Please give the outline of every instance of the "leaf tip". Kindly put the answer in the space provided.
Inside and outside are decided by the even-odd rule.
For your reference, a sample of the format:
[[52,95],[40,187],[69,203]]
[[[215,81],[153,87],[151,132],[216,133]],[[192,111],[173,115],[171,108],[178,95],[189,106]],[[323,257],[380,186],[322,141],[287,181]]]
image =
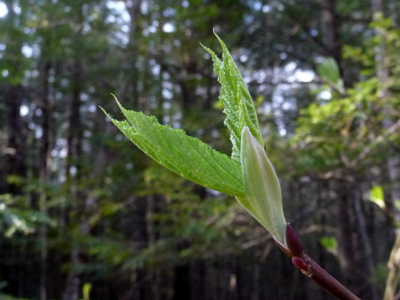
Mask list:
[[213,28],[213,32],[215,36],[219,39],[219,37],[216,32],[215,28]]
[[124,109],[120,102],[118,100],[116,96],[112,93],[111,94],[114,98],[114,99],[117,103],[120,109],[123,111]]
[[248,126],[244,126],[242,130],[241,136],[242,142],[241,141],[242,147],[247,142],[251,142],[252,140],[252,138],[254,138]]
[[207,51],[212,57],[215,56],[215,53],[209,48],[205,46],[200,42],[201,47],[203,47],[203,49]]
[[242,134],[249,134],[250,132],[250,130],[248,126],[244,126],[242,130]]
[[222,39],[221,39],[217,33],[216,32],[214,27],[213,32],[214,34],[218,40],[220,44],[223,49],[223,52],[227,52],[228,51],[226,46]]
[[100,106],[98,107],[108,116],[107,112],[104,110],[105,109]]

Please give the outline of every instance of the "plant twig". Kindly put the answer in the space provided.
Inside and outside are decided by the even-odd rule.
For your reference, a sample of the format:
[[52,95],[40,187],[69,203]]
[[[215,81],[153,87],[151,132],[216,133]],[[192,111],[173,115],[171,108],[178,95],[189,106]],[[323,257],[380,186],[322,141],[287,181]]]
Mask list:
[[278,243],[277,244],[282,251],[287,255],[292,258],[292,263],[301,270],[302,273],[311,279],[327,291],[340,300],[361,300],[344,286],[340,283],[326,271],[321,267],[307,255],[303,251],[303,247],[294,230],[290,224],[287,224],[286,229],[286,237],[287,249],[282,245]]
[[[292,260],[295,265],[300,268],[303,274],[304,274],[315,282],[338,299],[343,300],[361,300],[349,290],[340,283],[325,270],[321,267],[314,261],[304,254],[304,258],[302,259],[298,257],[294,257]],[[296,259],[302,260],[302,262],[306,261],[306,264],[299,267],[296,263]],[[303,269],[302,267],[306,267]]]

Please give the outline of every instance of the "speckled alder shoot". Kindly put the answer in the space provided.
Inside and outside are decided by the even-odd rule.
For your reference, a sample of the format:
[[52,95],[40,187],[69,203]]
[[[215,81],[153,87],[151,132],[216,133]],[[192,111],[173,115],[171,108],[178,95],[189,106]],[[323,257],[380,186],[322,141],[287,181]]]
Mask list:
[[304,253],[303,248],[293,228],[286,221],[283,213],[281,191],[279,181],[274,169],[266,154],[253,101],[238,69],[223,41],[217,36],[222,48],[222,61],[218,58],[214,52],[206,47],[202,47],[211,55],[214,65],[214,70],[221,85],[221,89],[219,98],[224,106],[224,111],[226,115],[225,124],[230,131],[230,139],[232,143],[232,153],[231,157],[214,150],[198,139],[186,135],[184,131],[159,124],[154,116],[147,116],[140,112],[126,110],[117,102],[126,119],[125,121],[118,121],[112,118],[105,112],[114,124],[138,147],[154,160],[179,175],[205,187],[234,196],[252,216],[270,232],[279,248],[292,259],[293,264],[300,269],[302,273],[306,275],[339,299],[346,300],[359,299],[324,270]]

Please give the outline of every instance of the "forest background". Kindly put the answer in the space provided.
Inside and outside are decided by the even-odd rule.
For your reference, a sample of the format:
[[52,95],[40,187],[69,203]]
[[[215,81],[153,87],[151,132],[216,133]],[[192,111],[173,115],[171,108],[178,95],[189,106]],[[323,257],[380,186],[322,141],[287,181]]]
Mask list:
[[[221,53],[213,28],[227,44],[243,75],[255,102],[268,154],[280,177],[286,218],[299,234],[307,253],[362,299],[400,299],[399,291],[400,153],[400,2],[396,0],[127,0],[123,1],[101,0],[76,1],[58,0],[2,0],[0,7],[0,299],[86,299],[90,289],[90,299],[206,299],[333,299],[300,273],[274,244],[269,233],[245,212],[235,199],[186,181],[152,161],[119,132],[100,110],[100,105],[116,119],[123,118],[110,93],[114,93],[125,107],[156,116],[161,123],[180,128],[230,156],[229,133],[223,125],[224,115],[218,98],[219,88],[210,57],[198,43]],[[340,79],[335,72],[330,56],[339,65]]]

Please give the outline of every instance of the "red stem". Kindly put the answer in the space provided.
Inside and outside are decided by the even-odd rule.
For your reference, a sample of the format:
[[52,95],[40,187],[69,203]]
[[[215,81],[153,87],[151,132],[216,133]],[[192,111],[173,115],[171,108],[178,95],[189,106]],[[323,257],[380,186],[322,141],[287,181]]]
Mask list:
[[301,270],[301,272],[307,276],[327,291],[340,300],[361,300],[322,268],[315,262],[305,254],[304,254],[302,245],[295,232],[291,225],[287,224],[285,233],[286,237],[286,247],[277,242],[277,244],[285,254],[292,258],[292,263]]
[[307,265],[307,270],[301,270],[303,273],[338,299],[341,300],[361,300],[344,286],[340,283],[314,261],[309,258],[305,254],[303,260],[306,259]]

